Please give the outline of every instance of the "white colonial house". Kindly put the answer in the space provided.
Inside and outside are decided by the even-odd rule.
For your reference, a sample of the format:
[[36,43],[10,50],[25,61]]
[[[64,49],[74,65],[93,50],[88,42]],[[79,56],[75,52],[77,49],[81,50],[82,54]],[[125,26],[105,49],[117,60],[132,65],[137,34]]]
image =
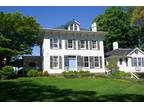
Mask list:
[[105,72],[104,53],[103,38],[104,40],[104,32],[98,31],[97,32],[96,23],[93,23],[91,27],[91,30],[83,29],[82,29],[80,24],[79,22],[75,20],[72,20],[67,23],[58,27],[50,29],[48,28],[44,28],[40,30],[40,34],[39,37],[42,37],[41,55],[42,57],[42,70],[44,71],[48,71],[50,74],[61,73],[64,71],[70,71],[87,70],[94,73],[103,73]]
[[118,66],[120,71],[131,72],[144,72],[144,52],[138,48],[130,49],[118,48],[118,42],[114,42],[113,45],[113,50],[109,52],[108,51],[105,55],[106,60],[106,64],[108,64],[111,59],[115,58],[115,59],[117,62],[117,66]]

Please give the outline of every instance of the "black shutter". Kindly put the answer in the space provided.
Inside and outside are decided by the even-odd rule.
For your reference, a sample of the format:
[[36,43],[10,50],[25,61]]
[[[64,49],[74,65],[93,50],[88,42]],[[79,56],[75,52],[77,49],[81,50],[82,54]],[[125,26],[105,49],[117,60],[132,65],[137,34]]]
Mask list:
[[94,67],[94,56],[90,56],[90,69],[94,69],[95,65]]
[[74,49],[76,49],[76,40],[72,40],[74,41]]
[[62,49],[62,40],[59,40],[59,49]]
[[101,55],[99,61],[100,59],[99,63],[100,61],[100,68],[102,68],[102,58]]
[[96,41],[99,43],[97,43],[98,47],[98,50],[100,50],[100,41]]
[[81,56],[77,56],[77,60],[78,70],[81,70],[83,66],[83,57]]
[[53,48],[52,43],[52,39],[50,39],[50,49],[52,49]]
[[69,48],[68,47],[68,40],[65,40],[65,49]]
[[62,56],[59,56],[59,69],[62,69]]
[[78,40],[78,50],[80,50],[80,40]]
[[90,42],[90,50],[92,50],[92,39]]
[[88,49],[88,40],[86,40],[86,49]]
[[53,69],[53,56],[50,56],[50,69]]

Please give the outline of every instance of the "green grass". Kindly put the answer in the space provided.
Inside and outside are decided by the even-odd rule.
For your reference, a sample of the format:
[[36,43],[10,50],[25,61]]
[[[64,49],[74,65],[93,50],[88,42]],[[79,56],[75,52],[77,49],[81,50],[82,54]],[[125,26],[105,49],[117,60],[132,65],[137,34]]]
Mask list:
[[44,77],[39,77],[35,78],[20,78],[12,80],[1,80],[0,83],[0,101],[31,101],[70,101],[68,102],[75,101],[111,101],[111,102],[115,101],[119,102],[120,101],[144,101],[144,81],[130,80],[119,79],[101,78],[76,78],[68,79],[64,78]]

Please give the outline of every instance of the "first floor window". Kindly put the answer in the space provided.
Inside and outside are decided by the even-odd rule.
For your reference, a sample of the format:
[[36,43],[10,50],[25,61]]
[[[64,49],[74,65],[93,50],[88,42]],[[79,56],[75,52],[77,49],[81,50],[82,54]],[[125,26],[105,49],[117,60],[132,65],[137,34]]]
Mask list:
[[138,57],[140,58],[132,58],[132,66],[134,67],[138,67],[136,66],[140,67],[144,67],[144,58]]
[[84,67],[89,67],[89,58],[90,57],[86,56],[84,58]]
[[94,57],[94,65],[95,67],[99,67],[99,61],[100,63],[99,58],[100,57]]
[[51,56],[51,63],[50,61],[51,65],[50,63],[51,67],[52,68],[58,68],[59,66],[59,57],[57,56]]

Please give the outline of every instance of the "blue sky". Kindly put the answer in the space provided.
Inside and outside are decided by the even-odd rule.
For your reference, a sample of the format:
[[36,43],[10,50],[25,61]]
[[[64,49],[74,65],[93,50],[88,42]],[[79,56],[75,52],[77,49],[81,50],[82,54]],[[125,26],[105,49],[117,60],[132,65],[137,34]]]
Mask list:
[[[68,21],[72,19],[76,19],[77,20],[81,23],[81,27],[84,28],[89,28],[92,21],[96,16],[104,13],[105,9],[109,8],[108,7],[100,6],[93,7],[89,6],[84,7],[84,6],[74,7],[66,6],[60,7],[60,6],[55,7],[51,6],[43,7],[38,6],[40,7],[29,6],[31,7],[24,6],[19,7],[21,6],[13,7],[11,6],[7,7],[1,6],[0,9],[0,11],[7,12],[20,12],[24,15],[26,16],[30,16],[34,17],[37,22],[40,23],[41,26],[45,28],[52,28],[58,26],[62,24],[64,24]],[[33,55],[39,55],[39,47],[35,47],[33,51]]]

